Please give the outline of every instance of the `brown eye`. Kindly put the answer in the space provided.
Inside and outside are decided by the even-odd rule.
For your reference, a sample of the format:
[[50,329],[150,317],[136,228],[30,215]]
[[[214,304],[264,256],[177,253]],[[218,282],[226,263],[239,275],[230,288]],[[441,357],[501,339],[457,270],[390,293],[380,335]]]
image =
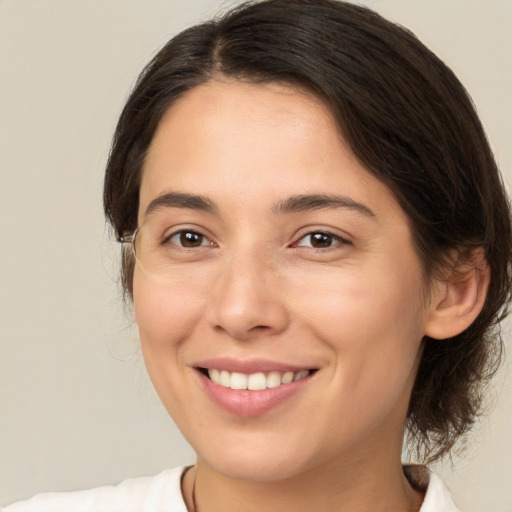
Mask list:
[[199,233],[192,231],[183,230],[173,234],[168,240],[169,243],[186,248],[195,248],[203,246],[208,246],[212,244],[206,237]]
[[302,247],[309,247],[317,249],[324,249],[329,248],[336,245],[342,244],[344,241],[337,236],[326,232],[313,232],[308,234],[301,238],[297,244],[297,246]]
[[322,248],[329,247],[332,245],[333,241],[333,236],[329,234],[321,233],[314,233],[310,235],[311,239],[311,245],[316,248]]
[[180,235],[180,242],[182,246],[187,247],[197,247],[202,245],[203,236],[197,233],[193,232],[182,232]]

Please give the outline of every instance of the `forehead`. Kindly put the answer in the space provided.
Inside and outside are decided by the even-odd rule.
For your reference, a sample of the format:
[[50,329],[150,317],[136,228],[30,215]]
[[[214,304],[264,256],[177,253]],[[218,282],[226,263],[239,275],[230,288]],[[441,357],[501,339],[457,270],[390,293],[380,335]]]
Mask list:
[[398,207],[388,188],[368,172],[359,162],[344,142],[335,119],[325,104],[319,99],[301,90],[275,83],[257,84],[234,81],[213,81],[193,89],[185,94],[170,107],[161,120],[146,157],[141,185],[139,218],[154,198],[170,192],[191,193],[206,196],[216,202],[260,203],[284,201],[292,196],[316,193],[333,193],[352,196],[353,201],[385,201],[394,207]]
[[[222,162],[211,161],[208,167],[220,171],[236,158],[246,155],[243,168],[248,168],[250,157],[260,165],[265,162],[267,168],[279,165],[278,157],[283,157],[286,149],[295,145],[314,145],[319,149],[325,149],[334,142],[338,145],[343,143],[334,119],[325,105],[317,98],[297,89],[274,83],[256,84],[231,80],[221,81],[216,80],[194,88],[183,95],[169,108],[162,118],[151,143],[145,162],[143,173],[144,180],[149,168],[172,163],[176,159],[197,161],[208,152],[222,154]],[[243,152],[237,151],[243,145]],[[164,163],[164,153],[168,155]]]

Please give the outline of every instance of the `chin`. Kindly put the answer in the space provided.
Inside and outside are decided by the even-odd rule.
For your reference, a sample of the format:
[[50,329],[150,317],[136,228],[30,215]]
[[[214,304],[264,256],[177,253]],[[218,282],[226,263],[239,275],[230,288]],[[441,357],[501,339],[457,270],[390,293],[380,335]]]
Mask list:
[[264,434],[258,441],[254,439],[227,439],[224,444],[217,437],[217,442],[204,447],[197,447],[198,461],[202,461],[218,473],[231,479],[256,482],[276,482],[286,480],[308,471],[313,465],[307,449],[297,449],[297,444],[287,444],[285,440],[269,439]]
[[230,460],[214,461],[211,465],[214,470],[220,474],[231,479],[254,482],[263,482],[268,483],[286,480],[294,477],[303,472],[305,469],[302,464],[289,460],[278,460],[259,457],[247,459],[242,457],[228,459]]

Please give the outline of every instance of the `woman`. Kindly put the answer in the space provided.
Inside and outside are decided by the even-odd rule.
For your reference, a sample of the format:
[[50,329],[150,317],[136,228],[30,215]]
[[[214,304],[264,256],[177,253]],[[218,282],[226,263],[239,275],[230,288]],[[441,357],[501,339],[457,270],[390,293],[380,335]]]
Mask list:
[[5,510],[162,510],[207,512],[239,510],[398,511],[457,510],[441,481],[423,467],[402,466],[400,459],[404,433],[426,464],[440,458],[470,429],[480,408],[482,386],[500,361],[501,340],[495,328],[509,302],[511,233],[509,205],[483,130],[466,93],[454,75],[411,34],[362,7],[326,0],[274,0],[238,7],[220,19],[191,28],[169,42],[143,72],[119,120],[105,177],[105,212],[124,247],[123,281],[128,298],[132,300],[147,369],[161,400],[198,455],[195,467],[167,471],[156,477],[126,481],[119,486],[66,494],[43,495]]

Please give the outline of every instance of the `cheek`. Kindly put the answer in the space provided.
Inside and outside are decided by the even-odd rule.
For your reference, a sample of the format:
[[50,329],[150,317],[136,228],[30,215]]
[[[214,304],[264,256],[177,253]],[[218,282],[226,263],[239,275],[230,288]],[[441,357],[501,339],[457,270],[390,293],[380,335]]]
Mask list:
[[339,366],[345,370],[339,374],[345,379],[345,384],[353,388],[375,382],[382,382],[396,379],[403,382],[414,369],[423,334],[423,327],[426,316],[422,301],[422,279],[419,271],[402,272],[403,265],[391,263],[374,272],[367,268],[361,271],[350,269],[338,269],[326,279],[315,279],[316,286],[311,282],[305,282],[300,307],[305,323],[315,331],[315,337],[322,340],[334,355]]
[[[390,419],[392,425],[400,425],[406,413],[417,369],[422,337],[421,320],[422,312],[417,293],[418,283],[412,288],[403,281],[383,280],[379,283],[375,280],[351,282],[345,279],[343,293],[339,293],[339,287],[332,287],[322,300],[319,295],[315,304],[317,336],[328,346],[336,361],[329,396],[336,407],[339,416],[344,418],[347,430],[366,432],[374,431]],[[317,321],[323,313],[323,322]]]
[[180,343],[190,332],[201,314],[202,300],[195,287],[184,279],[177,280],[171,284],[158,283],[136,269],[134,274],[133,291],[133,299],[135,319],[138,326],[143,350],[166,350]]
[[366,268],[357,269],[349,268],[330,269],[322,274],[316,273],[302,273],[300,280],[296,279],[292,290],[295,306],[301,310],[301,314],[308,318],[311,322],[329,330],[340,330],[339,334],[346,332],[354,335],[368,333],[372,330],[390,329],[398,333],[404,328],[420,329],[422,321],[422,282],[419,272],[402,272],[399,268],[389,265],[376,271]]
[[133,301],[135,318],[138,328],[141,347],[146,369],[155,389],[168,412],[179,423],[183,416],[182,411],[190,407],[187,394],[183,393],[183,349],[185,340],[193,333],[203,312],[203,303],[196,287],[192,286],[183,279],[178,279],[170,285],[158,283],[141,272],[135,271],[133,285]]

